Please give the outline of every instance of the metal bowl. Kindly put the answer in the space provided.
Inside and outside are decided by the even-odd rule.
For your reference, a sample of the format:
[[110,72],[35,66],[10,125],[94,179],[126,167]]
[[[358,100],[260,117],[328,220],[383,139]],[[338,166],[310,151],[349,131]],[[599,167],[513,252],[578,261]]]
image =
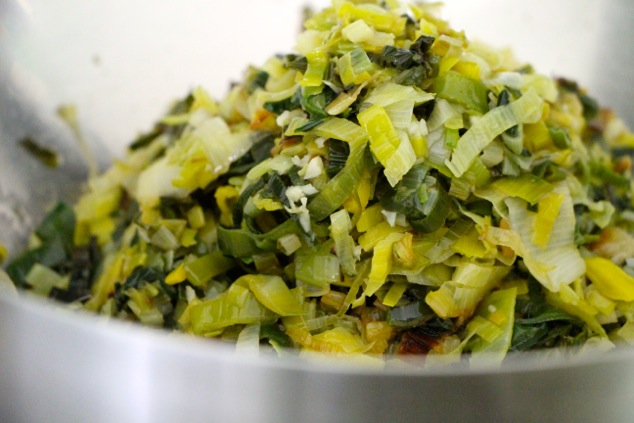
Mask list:
[[[174,335],[67,310],[40,299],[0,291],[0,421],[5,422],[325,422],[468,421],[628,422],[634,412],[634,349],[624,348],[606,353],[591,352],[574,356],[540,353],[511,356],[501,368],[442,367],[422,370],[417,362],[380,368],[347,362],[237,355],[231,346],[207,340]],[[177,2],[151,0],[86,2],[79,0],[0,0],[0,239],[14,257],[25,245],[28,234],[50,204],[60,199],[74,200],[88,172],[71,131],[54,113],[60,104],[76,104],[82,131],[103,167],[139,131],[148,128],[169,102],[199,83],[219,97],[248,63],[260,64],[270,54],[291,49],[300,24],[300,6],[291,0],[235,1],[221,6],[201,0]],[[634,127],[634,51],[632,47],[634,2],[620,0],[578,0],[505,2],[501,0],[448,0],[444,14],[454,26],[495,46],[511,46],[518,57],[545,73],[574,78]],[[44,167],[17,146],[25,136],[56,149],[65,160],[57,170]]]

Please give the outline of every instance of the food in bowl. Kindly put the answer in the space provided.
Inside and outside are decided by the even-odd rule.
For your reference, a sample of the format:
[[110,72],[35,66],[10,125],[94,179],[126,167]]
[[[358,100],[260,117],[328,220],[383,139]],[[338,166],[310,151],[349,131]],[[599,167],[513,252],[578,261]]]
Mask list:
[[132,142],[126,156],[101,175],[88,181],[87,190],[74,207],[59,203],[35,231],[31,248],[6,267],[16,286],[105,315],[201,336],[236,342],[237,348],[375,355],[409,354],[502,361],[508,352],[555,347],[598,345],[606,348],[633,339],[634,259],[631,158],[634,136],[610,111],[603,109],[575,82],[543,76],[506,53],[475,43],[434,15],[435,6],[393,2],[355,3],[334,0],[332,6],[308,18],[294,54],[274,56],[259,68],[250,68],[220,103],[200,87],[173,106],[151,131]]

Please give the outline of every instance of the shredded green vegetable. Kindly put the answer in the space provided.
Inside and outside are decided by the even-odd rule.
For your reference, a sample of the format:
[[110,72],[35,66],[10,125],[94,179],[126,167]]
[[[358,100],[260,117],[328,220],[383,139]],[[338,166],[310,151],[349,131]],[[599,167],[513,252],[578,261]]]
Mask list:
[[435,6],[389,1],[350,2],[335,0],[330,7],[309,17],[294,54],[274,56],[259,68],[250,68],[220,103],[199,87],[175,105],[153,130],[133,142],[126,157],[89,181],[87,191],[73,208],[59,204],[35,232],[33,247],[6,267],[15,285],[104,314],[202,336],[235,341],[240,351],[293,349],[341,354],[391,355],[410,354],[502,362],[508,352],[553,347],[634,343],[634,214],[632,167],[634,136],[610,111],[603,109],[575,83],[542,76],[503,53],[474,44],[435,15]]

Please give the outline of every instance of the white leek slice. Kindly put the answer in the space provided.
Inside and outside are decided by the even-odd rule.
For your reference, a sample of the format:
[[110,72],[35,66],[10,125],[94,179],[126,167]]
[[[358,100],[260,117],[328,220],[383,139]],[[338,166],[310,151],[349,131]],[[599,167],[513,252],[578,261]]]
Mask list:
[[546,247],[541,247],[533,242],[536,218],[536,213],[529,211],[526,202],[517,198],[509,198],[505,200],[509,213],[509,218],[511,229],[518,234],[521,244],[520,251],[516,250],[517,254],[523,257],[526,265],[531,273],[543,286],[554,292],[558,292],[562,285],[567,285],[584,275],[586,271],[586,266],[574,242],[575,230],[575,217],[572,200],[566,183],[559,183],[554,186],[553,193],[561,195],[563,200],[559,209],[559,214],[555,220]]
[[365,98],[365,102],[374,105],[378,105],[384,107],[406,100],[412,101],[417,105],[421,104],[434,99],[434,94],[426,92],[418,88],[397,84],[392,82],[388,82],[374,88],[369,95]]
[[163,157],[155,162],[140,174],[136,187],[136,196],[141,204],[155,203],[160,197],[183,198],[188,194],[188,190],[173,185],[172,181],[177,178],[181,170],[179,166],[173,164],[169,164],[167,157]]
[[261,326],[260,322],[254,322],[256,323],[247,324],[242,330],[238,336],[236,344],[236,352],[243,354],[254,355],[258,355],[259,353],[260,334]]
[[165,157],[158,160],[142,172],[139,176],[136,188],[136,193],[142,205],[154,205],[160,197],[182,198],[195,189],[203,188],[229,169],[230,164],[246,153],[253,143],[247,133],[232,133],[226,122],[220,117],[207,117],[207,119],[197,119],[195,124],[190,124],[182,138],[166,153]]

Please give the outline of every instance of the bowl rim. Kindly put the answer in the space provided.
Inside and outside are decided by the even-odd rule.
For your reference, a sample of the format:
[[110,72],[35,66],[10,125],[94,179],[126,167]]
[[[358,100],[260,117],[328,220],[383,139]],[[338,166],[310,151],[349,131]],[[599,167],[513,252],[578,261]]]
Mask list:
[[418,357],[390,358],[386,361],[379,359],[368,361],[316,354],[305,357],[292,354],[282,357],[272,354],[251,354],[235,352],[235,344],[167,330],[147,327],[136,322],[126,321],[80,309],[74,310],[57,301],[37,296],[29,292],[18,290],[18,293],[0,290],[0,308],[6,308],[17,317],[40,319],[57,327],[64,327],[77,333],[87,333],[92,337],[107,338],[122,345],[140,345],[172,356],[176,355],[202,361],[212,360],[236,366],[306,373],[391,377],[424,378],[445,378],[532,373],[553,370],[571,370],[614,365],[634,361],[634,347],[626,344],[617,346],[608,351],[594,349],[577,351],[573,348],[565,349],[551,349],[518,353],[509,353],[501,365],[469,365],[463,362],[445,365],[424,366],[424,360]]

